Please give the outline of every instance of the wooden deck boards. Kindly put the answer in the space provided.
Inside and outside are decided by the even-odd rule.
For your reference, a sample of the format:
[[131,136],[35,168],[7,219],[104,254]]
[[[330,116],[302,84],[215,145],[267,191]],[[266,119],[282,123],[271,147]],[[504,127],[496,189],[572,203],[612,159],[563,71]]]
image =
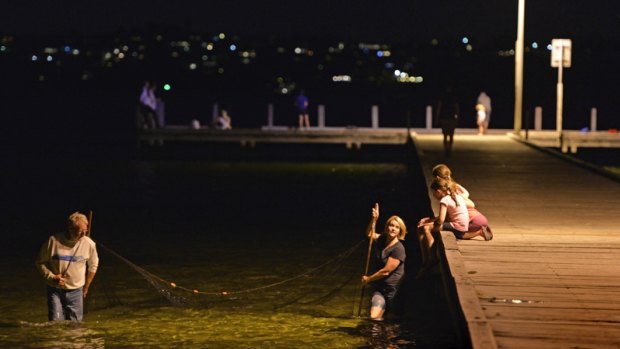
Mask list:
[[620,348],[620,213],[620,183],[599,174],[502,136],[477,137],[457,134],[452,157],[444,157],[440,137],[433,135],[418,135],[416,139],[427,181],[431,181],[430,170],[436,163],[446,163],[451,167],[455,179],[469,190],[479,209],[488,217],[494,233],[494,240],[487,242],[480,239],[456,241],[450,233],[442,233],[448,263],[457,288],[459,300],[467,321],[473,348]]

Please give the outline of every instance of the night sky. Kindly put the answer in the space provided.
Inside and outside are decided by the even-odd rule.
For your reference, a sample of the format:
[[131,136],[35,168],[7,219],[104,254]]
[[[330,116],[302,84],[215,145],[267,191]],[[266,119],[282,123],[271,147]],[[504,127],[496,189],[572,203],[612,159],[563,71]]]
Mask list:
[[[425,1],[409,0],[343,0],[306,2],[291,0],[219,0],[197,1],[128,0],[89,1],[5,0],[0,11],[0,32],[18,35],[50,35],[94,34],[120,30],[141,31],[149,25],[168,25],[200,32],[227,32],[232,34],[262,36],[324,36],[365,40],[385,40],[450,36],[466,36],[483,41],[503,37],[516,37],[517,0],[429,0]],[[526,1],[526,40],[549,40],[555,37],[595,36],[606,35],[620,38],[620,2],[607,0],[581,1],[551,0],[537,1]]]

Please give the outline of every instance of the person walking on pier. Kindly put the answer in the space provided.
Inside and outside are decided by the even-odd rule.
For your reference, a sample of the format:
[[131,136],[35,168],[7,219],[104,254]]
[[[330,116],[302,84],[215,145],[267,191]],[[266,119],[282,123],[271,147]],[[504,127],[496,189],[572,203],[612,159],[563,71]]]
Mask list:
[[47,295],[48,317],[49,321],[58,320],[83,321],[83,300],[87,295],[91,284],[95,276],[98,267],[99,259],[94,241],[87,236],[88,230],[88,218],[83,214],[76,212],[69,216],[67,223],[67,229],[64,233],[60,233],[50,236],[46,243],[42,245],[36,263],[36,267],[47,283]]
[[[406,236],[407,230],[404,222],[399,216],[391,216],[386,222],[383,234],[375,233],[376,224],[379,216],[379,204],[376,203],[371,212],[371,218],[366,230],[366,235],[371,239],[378,242],[372,251],[372,255],[375,268],[375,272],[369,275],[363,275],[361,280],[364,285],[371,283],[372,287],[370,318],[376,320],[382,319],[385,312],[389,310],[392,303],[398,291],[405,273],[405,265],[406,253],[405,248],[401,242]],[[378,240],[383,235],[384,239]]]
[[442,130],[443,138],[444,152],[446,157],[450,157],[453,144],[454,133],[458,123],[459,113],[459,104],[452,92],[452,88],[447,88],[444,94],[438,101],[436,111],[436,119],[438,119],[440,126]]
[[308,109],[309,101],[305,94],[304,90],[301,90],[295,101],[295,105],[298,111],[298,118],[299,128],[302,129],[305,127],[308,128],[310,127]]

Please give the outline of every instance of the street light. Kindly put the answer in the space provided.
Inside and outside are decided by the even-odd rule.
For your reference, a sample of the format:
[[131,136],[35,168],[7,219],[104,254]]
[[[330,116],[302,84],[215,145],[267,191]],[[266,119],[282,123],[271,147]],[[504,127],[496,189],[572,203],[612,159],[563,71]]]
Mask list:
[[525,5],[525,0],[519,0],[518,5],[518,21],[517,38],[515,50],[515,96],[514,119],[514,133],[519,135],[522,127],[522,119],[523,73],[523,62],[524,40],[524,27]]

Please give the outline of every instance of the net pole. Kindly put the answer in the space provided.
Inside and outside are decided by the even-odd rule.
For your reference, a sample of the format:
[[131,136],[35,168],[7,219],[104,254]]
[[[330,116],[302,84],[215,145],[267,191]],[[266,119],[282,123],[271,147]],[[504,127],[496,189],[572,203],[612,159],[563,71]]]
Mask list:
[[[369,268],[370,257],[372,248],[374,231],[371,231],[371,235],[369,235],[369,241],[367,254],[365,264],[364,274],[362,275],[367,275]],[[365,284],[362,284],[360,293],[360,297],[357,316],[360,317],[361,315],[361,311],[365,290]]]

